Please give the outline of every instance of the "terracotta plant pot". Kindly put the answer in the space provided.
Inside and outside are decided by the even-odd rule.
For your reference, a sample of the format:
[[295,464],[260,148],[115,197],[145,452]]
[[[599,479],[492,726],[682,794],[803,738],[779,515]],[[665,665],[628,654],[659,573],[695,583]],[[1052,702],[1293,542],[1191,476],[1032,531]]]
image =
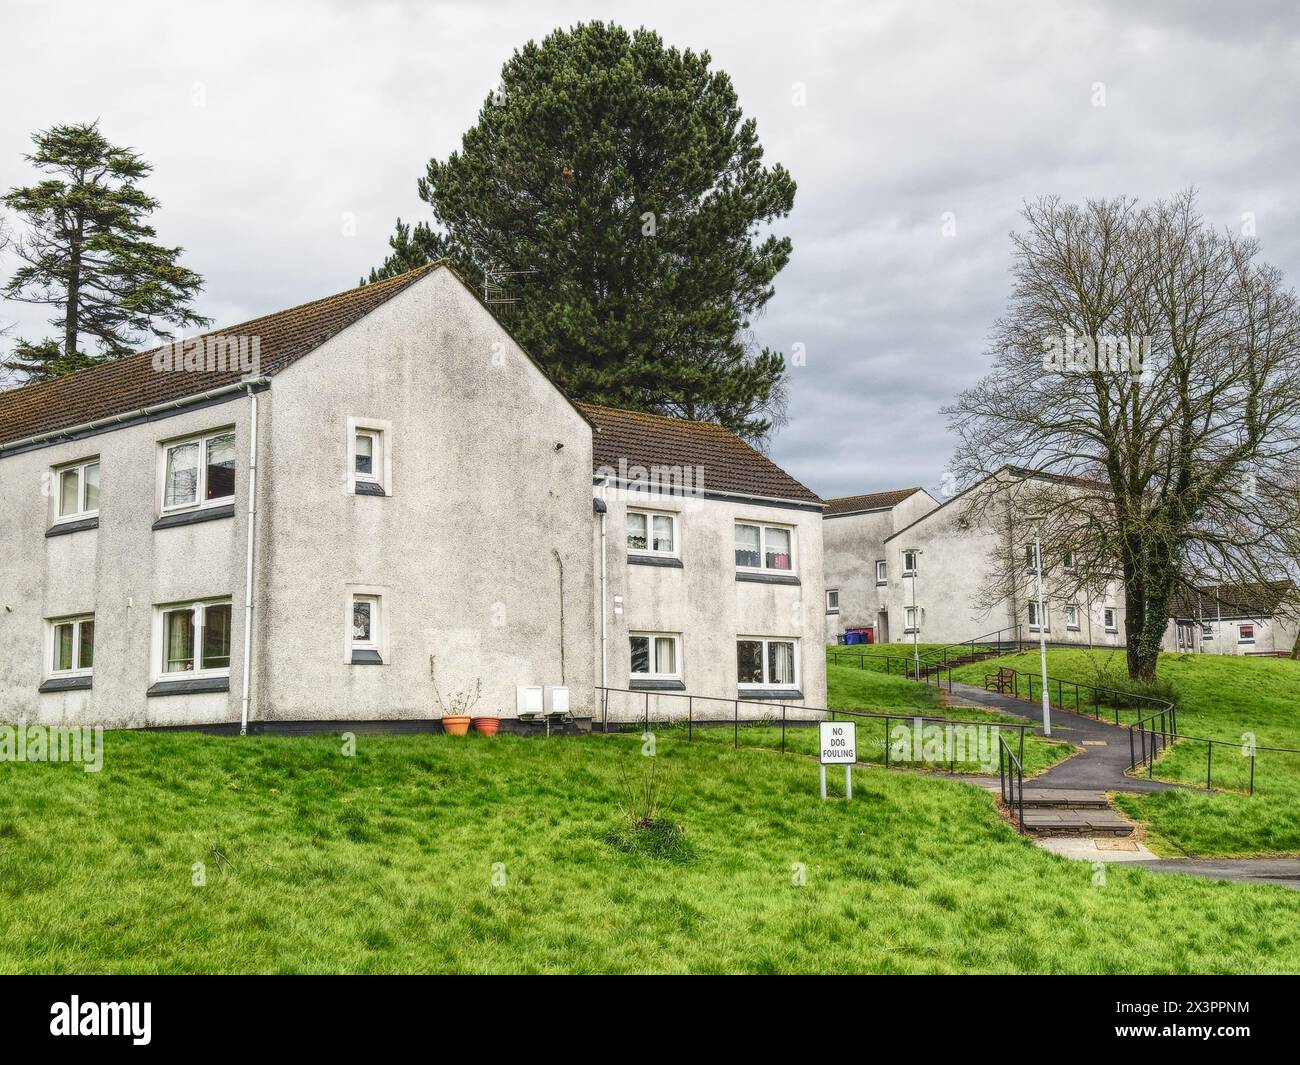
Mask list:
[[487,736],[492,736],[497,734],[500,724],[499,718],[494,716],[477,716],[472,718],[473,725],[476,731]]
[[470,727],[471,719],[468,715],[449,715],[441,718],[445,733],[451,735],[462,736],[466,735]]

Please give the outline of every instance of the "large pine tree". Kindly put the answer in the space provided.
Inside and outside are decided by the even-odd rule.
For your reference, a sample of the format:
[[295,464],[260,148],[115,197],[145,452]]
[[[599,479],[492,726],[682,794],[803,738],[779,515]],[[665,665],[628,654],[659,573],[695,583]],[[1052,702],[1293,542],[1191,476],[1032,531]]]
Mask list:
[[792,209],[796,185],[782,165],[764,167],[754,121],[743,117],[731,80],[705,54],[665,47],[657,34],[595,22],[528,43],[504,65],[499,89],[488,97],[461,147],[444,161],[431,160],[417,190],[432,209],[433,223],[398,224],[389,258],[369,275],[372,281],[445,256],[476,286],[495,270],[515,303],[507,306],[511,327],[521,341],[575,398],[717,421],[753,439],[765,436],[779,410],[785,359],[770,349],[757,350],[747,336],[750,319],[772,298],[772,281],[790,258],[791,242],[766,230]]
[[209,321],[190,310],[190,302],[202,287],[202,278],[178,263],[181,250],[154,243],[155,230],[144,220],[160,205],[137,186],[152,169],[135,151],[110,145],[95,123],[57,126],[34,135],[36,150],[25,158],[47,177],[33,185],[11,189],[0,201],[27,224],[11,246],[22,264],[0,292],[4,299],[53,307],[57,312],[49,321],[62,335],[36,343],[19,339],[4,366],[31,381],[47,379],[100,361],[127,355],[151,333],[170,337],[167,326],[205,325]]

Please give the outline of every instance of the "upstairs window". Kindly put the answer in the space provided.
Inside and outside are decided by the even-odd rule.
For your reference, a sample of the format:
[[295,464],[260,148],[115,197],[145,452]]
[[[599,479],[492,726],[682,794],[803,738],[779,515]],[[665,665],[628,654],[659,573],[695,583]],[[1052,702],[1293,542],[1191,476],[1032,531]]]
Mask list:
[[914,576],[918,573],[918,551],[909,549],[902,552],[903,577]]
[[838,613],[840,608],[839,599],[839,589],[827,589],[826,594],[826,609],[828,613]]
[[886,560],[877,560],[875,564],[876,570],[876,582],[878,586],[887,584],[887,564]]
[[789,572],[793,569],[792,530],[786,527],[744,523],[738,523],[735,527],[735,557],[737,569],[746,570],[765,570],[781,572]]
[[627,549],[630,554],[676,557],[677,553],[677,514],[629,510],[627,516]]
[[58,520],[75,520],[94,516],[98,514],[99,460],[95,459],[56,469],[58,501]]
[[349,659],[352,664],[383,664],[384,626],[383,600],[379,594],[359,593],[351,596],[349,624]]
[[1072,551],[1066,551],[1063,557],[1063,568],[1065,572],[1073,572],[1076,567],[1075,553]]
[[1028,615],[1029,629],[1032,631],[1050,631],[1050,613],[1045,604],[1043,607],[1043,619],[1041,624],[1039,618],[1039,608],[1040,604],[1036,601],[1030,601],[1028,605]]
[[230,666],[232,613],[230,599],[190,603],[160,608],[160,675],[170,677],[180,674],[213,675],[228,675]]
[[356,495],[383,496],[392,495],[391,422],[347,417],[346,422],[347,434],[345,444],[347,459],[346,472],[350,491]]
[[235,433],[227,431],[170,444],[165,447],[163,498],[163,510],[168,511],[201,506],[222,504],[233,500],[235,483]]
[[93,670],[94,648],[94,615],[79,616],[51,622],[52,648],[50,666],[50,675],[55,676],[89,675]]

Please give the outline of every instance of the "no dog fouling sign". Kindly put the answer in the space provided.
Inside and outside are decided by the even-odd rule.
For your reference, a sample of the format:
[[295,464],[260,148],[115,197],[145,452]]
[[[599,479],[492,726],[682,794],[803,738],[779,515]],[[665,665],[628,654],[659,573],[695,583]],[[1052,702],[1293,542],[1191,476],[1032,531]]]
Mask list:
[[820,722],[819,727],[819,735],[820,761],[823,765],[840,764],[852,765],[856,760],[856,725],[851,722]]

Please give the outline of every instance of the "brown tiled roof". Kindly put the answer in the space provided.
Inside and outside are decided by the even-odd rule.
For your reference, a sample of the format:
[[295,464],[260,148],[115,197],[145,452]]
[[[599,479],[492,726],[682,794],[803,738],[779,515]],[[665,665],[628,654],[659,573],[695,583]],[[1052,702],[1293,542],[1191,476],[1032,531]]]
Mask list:
[[817,495],[727,429],[713,423],[686,420],[583,403],[576,404],[596,428],[593,439],[594,468],[619,470],[621,459],[629,466],[645,467],[664,466],[703,467],[703,490],[814,503],[822,502]]
[[1295,590],[1290,581],[1283,580],[1263,583],[1256,582],[1182,589],[1176,592],[1169,613],[1173,618],[1212,620],[1217,617],[1230,618],[1260,618],[1274,615],[1283,600],[1294,594]]
[[[0,394],[0,444],[66,428],[187,397],[241,380],[241,370],[183,371],[157,371],[152,365],[155,348],[67,375]],[[427,265],[378,283],[354,289],[209,333],[205,337],[260,337],[261,374],[268,376],[278,373],[419,279],[438,264]]]
[[900,489],[845,497],[840,497],[827,500],[827,508],[824,513],[826,517],[894,507],[922,489],[918,487]]

